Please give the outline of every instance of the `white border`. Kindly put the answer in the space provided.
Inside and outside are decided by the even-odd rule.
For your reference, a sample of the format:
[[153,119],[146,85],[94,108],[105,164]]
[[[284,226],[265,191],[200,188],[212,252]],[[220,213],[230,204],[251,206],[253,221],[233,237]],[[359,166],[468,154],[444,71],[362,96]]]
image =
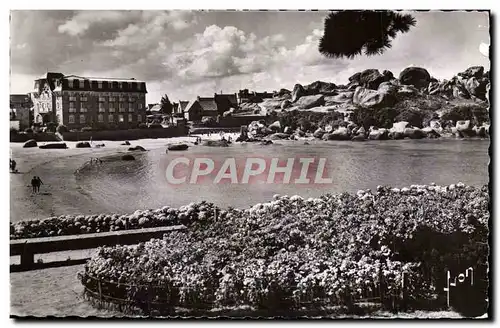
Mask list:
[[[76,6],[72,1],[53,0],[49,1],[18,1],[12,2],[2,1],[1,29],[3,46],[1,51],[3,77],[0,81],[3,91],[0,95],[4,110],[2,123],[4,127],[0,155],[7,157],[9,145],[8,141],[7,108],[9,89],[9,10],[14,9],[209,9],[305,9],[304,7],[319,9],[473,9],[492,9],[493,14],[500,13],[498,9],[498,1],[477,0],[473,1],[446,1],[422,0],[409,2],[393,1],[365,1],[353,0],[338,2],[313,0],[306,1],[284,1],[254,0],[247,3],[231,1],[220,1],[214,2],[186,0],[176,2],[173,6],[165,2],[151,0],[131,1],[121,1],[117,4],[112,5],[106,2],[90,0],[78,2]],[[2,214],[4,237],[2,244],[2,255],[5,266],[2,272],[2,282],[0,286],[2,318],[10,326],[14,322],[8,318],[10,313],[9,274],[7,267],[9,260],[7,222],[9,218],[9,178],[6,158],[0,161],[5,165],[0,171],[0,185],[2,189]],[[86,322],[86,326],[116,325],[122,323]],[[446,322],[420,322],[429,325],[441,325]],[[494,82],[494,94],[498,95],[498,85]],[[498,145],[499,132],[495,132],[495,144]],[[498,222],[495,228],[495,236],[499,239],[498,226]],[[500,116],[497,114],[493,123],[496,127]],[[347,322],[333,322],[329,324],[343,325]],[[496,34],[490,43],[495,44],[497,40]],[[495,253],[495,263],[498,263],[498,253]],[[144,325],[144,322],[134,322],[134,325]],[[499,299],[495,298],[496,309],[498,307]],[[168,325],[178,325],[174,322],[167,322]],[[370,324],[367,321],[356,325]],[[259,325],[270,323],[254,322]],[[499,196],[495,194],[494,202]],[[53,324],[50,322],[43,322],[43,324]],[[309,323],[301,322],[299,324],[304,325]],[[498,221],[493,216],[491,220]],[[395,324],[405,323],[400,321]],[[496,81],[496,73],[493,79]],[[493,152],[498,153],[497,148]],[[214,322],[210,325],[219,324]],[[498,243],[494,242],[494,247]],[[495,279],[496,284],[499,280]],[[497,56],[494,59],[496,63]]]

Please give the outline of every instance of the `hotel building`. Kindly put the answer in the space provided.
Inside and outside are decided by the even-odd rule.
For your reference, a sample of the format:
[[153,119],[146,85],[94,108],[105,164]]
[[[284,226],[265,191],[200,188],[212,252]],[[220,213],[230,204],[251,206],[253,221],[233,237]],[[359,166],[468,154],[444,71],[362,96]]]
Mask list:
[[103,128],[108,128],[112,126],[122,128],[136,128],[141,122],[145,122],[146,110],[145,96],[147,92],[145,82],[139,81],[133,78],[129,79],[100,78],[96,77],[84,77],[59,73],[49,73],[35,81],[34,89],[31,95],[34,107],[34,122],[44,124],[51,122],[64,125],[70,129],[79,129],[84,127]]

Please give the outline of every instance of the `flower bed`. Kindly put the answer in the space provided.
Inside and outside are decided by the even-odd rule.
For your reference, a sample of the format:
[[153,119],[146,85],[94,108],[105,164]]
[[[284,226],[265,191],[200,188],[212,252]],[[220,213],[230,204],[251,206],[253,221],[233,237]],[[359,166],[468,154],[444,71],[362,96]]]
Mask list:
[[[474,266],[475,288],[473,294],[460,294],[457,299],[486,298],[487,277],[489,197],[486,186],[480,189],[458,184],[445,187],[433,186],[414,186],[402,189],[379,187],[376,193],[362,192],[356,194],[325,195],[319,198],[304,199],[298,196],[276,196],[274,200],[245,210],[231,209],[214,211],[214,205],[203,202],[183,207],[177,210],[167,209],[166,213],[177,213],[179,220],[189,228],[186,232],[175,232],[161,240],[155,239],[138,245],[109,247],[103,248],[86,264],[82,282],[92,295],[98,295],[99,281],[108,294],[129,304],[138,304],[145,312],[153,304],[161,304],[160,309],[169,312],[173,307],[202,308],[248,305],[257,309],[294,309],[309,305],[344,305],[351,307],[355,301],[371,295],[393,310],[402,307],[420,308],[431,305],[435,309],[446,306],[446,296],[442,291],[446,281],[446,269],[457,273]],[[457,308],[463,304],[454,303]]]

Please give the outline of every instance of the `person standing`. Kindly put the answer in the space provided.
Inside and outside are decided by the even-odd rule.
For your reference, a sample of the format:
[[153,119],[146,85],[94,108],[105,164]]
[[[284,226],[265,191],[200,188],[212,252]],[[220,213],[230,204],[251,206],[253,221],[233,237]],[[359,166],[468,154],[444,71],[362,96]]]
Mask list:
[[38,194],[40,191],[40,187],[42,183],[43,185],[43,183],[40,178],[41,177],[36,176],[35,179],[36,177],[36,190]]

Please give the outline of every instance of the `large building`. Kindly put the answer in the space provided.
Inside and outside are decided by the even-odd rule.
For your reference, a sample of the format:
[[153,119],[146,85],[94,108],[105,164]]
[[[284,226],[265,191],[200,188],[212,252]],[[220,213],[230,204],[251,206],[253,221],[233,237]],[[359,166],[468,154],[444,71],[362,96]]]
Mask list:
[[146,109],[145,96],[147,92],[145,83],[134,79],[125,79],[84,77],[59,73],[48,73],[35,81],[34,89],[31,94],[34,107],[34,122],[44,124],[51,122],[64,125],[71,129],[77,129],[85,127],[102,128],[107,128],[112,126],[122,128],[135,128],[140,123],[145,121]]

